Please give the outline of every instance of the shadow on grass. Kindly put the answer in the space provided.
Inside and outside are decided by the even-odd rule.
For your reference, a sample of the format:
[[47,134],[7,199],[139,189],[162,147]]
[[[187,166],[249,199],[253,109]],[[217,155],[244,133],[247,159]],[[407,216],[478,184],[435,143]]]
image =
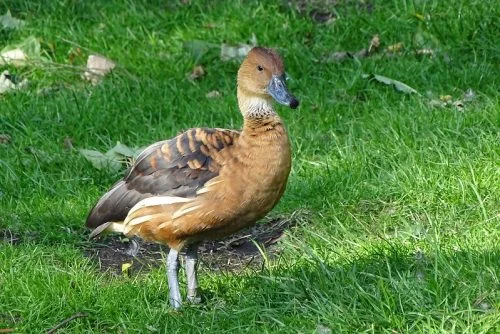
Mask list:
[[[279,242],[284,236],[285,232],[293,228],[305,219],[305,212],[295,212],[289,217],[281,217],[271,218],[252,227],[244,229],[222,240],[206,241],[199,245],[199,257],[203,267],[216,271],[240,271],[250,267],[262,267],[263,261],[260,250],[265,249],[272,257],[280,252]],[[83,248],[85,255],[97,261],[101,270],[110,272],[117,275],[122,275],[121,267],[123,263],[131,263],[130,272],[135,273],[164,265],[168,247],[161,245],[144,241],[138,238],[124,238],[116,236],[108,236],[101,240],[93,241]]]
[[[239,308],[258,307],[261,320],[272,319],[274,310],[279,310],[279,319],[316,319],[334,332],[358,332],[362,329],[380,331],[390,329],[404,332],[427,326],[453,331],[466,331],[480,325],[484,317],[494,316],[499,310],[498,269],[500,265],[500,249],[495,249],[487,252],[439,250],[428,254],[418,251],[413,253],[403,247],[383,246],[344,264],[327,264],[318,258],[310,257],[301,264],[295,263],[287,268],[286,263],[277,268],[246,276],[242,292],[246,297],[230,301]],[[222,298],[235,298],[234,292]]]
[[[57,244],[61,237],[52,234],[64,233],[63,239],[75,237],[74,244],[88,257],[97,262],[100,270],[119,276],[123,275],[121,266],[125,263],[131,263],[128,274],[136,274],[164,265],[168,247],[163,245],[144,241],[139,238],[128,238],[117,235],[109,235],[93,240],[81,240],[78,236],[88,235],[88,230],[84,228],[75,230],[67,228],[63,231],[45,231],[46,235],[38,231],[17,233],[7,228],[0,228],[0,242],[16,245],[23,243]],[[249,228],[244,229],[239,232],[221,240],[203,242],[199,248],[200,259],[203,267],[216,271],[241,271],[247,268],[263,267],[263,260],[261,253],[264,249],[270,258],[280,253],[279,241],[283,238],[287,230],[294,228],[298,224],[304,222],[308,213],[304,211],[297,211],[286,217],[282,216],[267,219]]]
[[[161,320],[148,320],[158,328],[170,326],[174,323],[190,323],[194,319],[215,323],[236,324],[247,318],[255,319],[252,329],[283,330],[278,321],[294,329],[293,324],[312,326],[323,325],[335,332],[359,332],[364,329],[379,332],[390,329],[400,332],[416,332],[424,326],[433,326],[438,333],[440,329],[461,332],[467,332],[467,326],[478,329],[482,322],[493,323],[494,313],[498,314],[498,269],[500,265],[500,249],[496,249],[481,252],[468,250],[458,251],[436,247],[428,251],[415,251],[412,247],[397,240],[367,246],[356,255],[327,263],[304,244],[287,237],[283,243],[288,243],[286,256],[280,256],[276,252],[274,261],[232,274],[213,275],[209,280],[202,279],[203,301],[201,305],[188,306],[174,319],[168,318],[167,295],[166,289],[151,289],[124,282],[129,293],[145,292],[125,306],[124,310],[145,307]],[[99,305],[89,304],[97,301],[91,298],[82,303],[89,316],[83,320],[90,328],[108,326],[110,331],[117,328],[112,316],[103,320],[100,306],[112,287],[95,295]],[[20,321],[0,314],[0,321],[16,324]],[[136,317],[145,316],[142,312],[134,313]],[[121,298],[119,293],[114,297]],[[77,303],[78,309],[83,306]]]

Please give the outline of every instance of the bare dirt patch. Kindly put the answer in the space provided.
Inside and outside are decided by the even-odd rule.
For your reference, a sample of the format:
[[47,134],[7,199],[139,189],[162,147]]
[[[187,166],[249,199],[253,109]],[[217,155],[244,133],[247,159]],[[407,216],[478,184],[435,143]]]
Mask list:
[[[217,241],[207,241],[199,245],[199,257],[201,265],[211,270],[234,271],[239,271],[249,267],[261,266],[263,262],[261,250],[265,250],[267,256],[272,257],[280,253],[279,241],[285,236],[285,232],[298,224],[304,217],[305,213],[295,213],[287,218],[276,218],[241,231],[225,239]],[[133,265],[126,271],[134,273],[164,265],[168,247],[144,241],[138,238],[129,239],[116,236],[108,236],[95,242],[92,246],[85,249],[84,253],[89,257],[97,261],[101,270],[110,272],[117,275],[123,275],[122,266],[125,262]]]

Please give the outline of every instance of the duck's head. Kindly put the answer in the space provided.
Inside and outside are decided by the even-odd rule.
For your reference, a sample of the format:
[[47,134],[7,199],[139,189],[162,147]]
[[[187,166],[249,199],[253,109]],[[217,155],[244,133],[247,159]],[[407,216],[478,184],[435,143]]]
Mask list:
[[299,102],[288,90],[285,82],[286,76],[282,59],[277,52],[271,49],[259,47],[254,47],[248,54],[246,58],[243,62],[238,72],[238,86],[239,92],[243,95],[245,99],[269,102],[273,99],[279,103],[288,106],[293,109],[297,108]]

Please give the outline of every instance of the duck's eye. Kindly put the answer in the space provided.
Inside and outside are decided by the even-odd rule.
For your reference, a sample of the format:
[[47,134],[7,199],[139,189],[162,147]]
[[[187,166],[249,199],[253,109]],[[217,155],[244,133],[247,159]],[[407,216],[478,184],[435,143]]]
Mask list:
[[260,65],[257,66],[258,71],[263,71],[264,68]]

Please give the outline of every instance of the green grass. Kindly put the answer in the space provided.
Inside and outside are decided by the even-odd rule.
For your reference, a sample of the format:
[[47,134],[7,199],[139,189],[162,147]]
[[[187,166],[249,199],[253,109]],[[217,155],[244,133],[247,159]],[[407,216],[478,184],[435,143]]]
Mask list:
[[[85,85],[77,71],[48,65],[9,70],[32,81],[28,89],[0,97],[0,134],[9,134],[12,142],[0,145],[0,229],[8,229],[22,240],[18,245],[0,242],[0,328],[15,328],[19,333],[42,333],[78,311],[89,315],[71,322],[64,328],[68,332],[187,332],[314,333],[318,331],[392,333],[498,333],[500,326],[500,231],[499,216],[500,188],[500,131],[498,20],[500,11],[495,1],[376,1],[371,12],[363,5],[368,1],[342,1],[334,8],[339,18],[330,25],[320,25],[281,2],[197,2],[187,5],[150,1],[90,1],[65,0],[46,3],[31,1],[0,1],[0,15],[8,10],[28,23],[21,31],[0,31],[0,49],[31,35],[39,37],[45,58],[64,65],[77,44],[84,48],[74,64],[83,67],[90,49],[117,61],[119,69],[98,86]],[[84,220],[92,204],[121,175],[93,168],[77,151],[78,147],[106,151],[118,141],[136,148],[174,135],[180,130],[195,126],[239,128],[241,121],[235,98],[235,76],[240,62],[220,62],[217,50],[210,50],[200,61],[208,74],[196,83],[185,78],[196,63],[183,46],[184,41],[201,40],[216,44],[245,42],[254,32],[260,45],[278,47],[284,57],[291,79],[289,87],[302,101],[298,111],[277,107],[290,131],[295,161],[286,194],[272,215],[289,215],[298,210],[310,212],[283,242],[284,252],[261,270],[248,270],[238,274],[214,272],[204,266],[200,277],[206,301],[175,314],[168,309],[164,267],[130,277],[117,277],[98,271],[97,264],[84,256],[82,248],[89,245]],[[384,46],[404,42],[403,54],[396,57],[374,57],[337,63],[322,63],[324,56],[333,51],[362,49],[377,32]],[[405,82],[423,94],[409,96],[362,78],[362,73],[377,73]],[[461,110],[429,106],[429,99],[449,94],[458,100],[469,87],[477,96]],[[434,35],[435,58],[415,57],[414,37],[417,32]],[[215,89],[223,93],[220,99],[206,99],[205,94]],[[71,137],[75,150],[64,149],[64,138]],[[39,88],[60,87],[47,94],[38,94]]]

